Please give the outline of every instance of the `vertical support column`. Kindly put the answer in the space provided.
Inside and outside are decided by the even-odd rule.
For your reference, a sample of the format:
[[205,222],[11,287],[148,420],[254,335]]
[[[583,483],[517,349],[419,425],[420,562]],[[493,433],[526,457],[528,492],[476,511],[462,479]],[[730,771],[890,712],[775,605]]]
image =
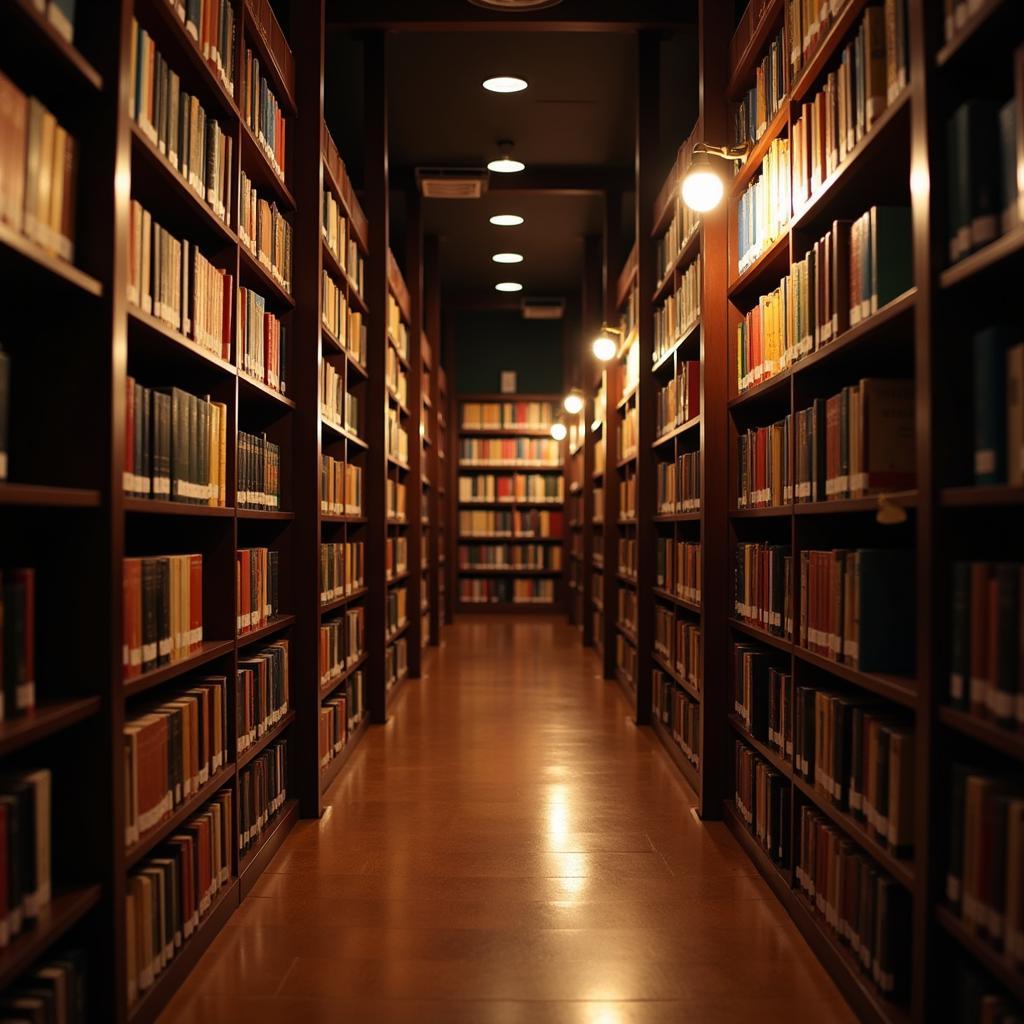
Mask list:
[[637,255],[639,353],[637,487],[637,612],[636,719],[639,725],[649,722],[651,706],[651,656],[654,640],[653,610],[650,599],[655,580],[656,558],[653,532],[656,507],[656,472],[654,452],[651,446],[656,431],[657,383],[651,371],[654,347],[654,316],[652,298],[657,283],[656,250],[652,235],[654,207],[659,189],[658,166],[660,79],[660,38],[657,32],[644,31],[638,34],[636,133],[634,212]]
[[[728,313],[727,290],[728,266],[728,203],[722,201],[716,209],[703,215],[702,238],[703,282],[701,343],[702,385],[701,457],[702,531],[702,647],[704,655],[701,713],[702,768],[698,810],[703,818],[720,818],[724,783],[729,774],[726,759],[728,733],[726,687],[729,664],[729,635],[727,619],[729,600],[729,574],[724,570],[730,563],[728,524],[728,356]],[[701,0],[699,51],[700,106],[704,140],[727,139],[729,126],[726,92],[728,67],[723,55],[728,53],[732,26],[728,7],[715,0]]]
[[321,356],[321,209],[323,182],[322,151],[324,36],[324,0],[311,0],[295,7],[292,25],[293,46],[303,57],[296,64],[296,99],[298,108],[293,155],[293,186],[297,200],[294,227],[295,344],[291,347],[289,372],[298,400],[294,415],[294,444],[292,450],[295,512],[293,557],[295,586],[296,641],[292,655],[295,667],[294,699],[297,719],[292,733],[299,741],[292,744],[293,767],[302,817],[317,817],[322,813],[318,746],[319,714],[318,660],[320,612],[319,585],[321,528],[319,483],[321,450],[319,384]]
[[422,619],[421,607],[423,588],[422,555],[423,475],[426,464],[423,455],[423,363],[422,359],[423,331],[423,243],[421,198],[417,190],[407,194],[406,259],[405,277],[410,296],[410,322],[409,384],[408,388],[410,447],[409,456],[410,469],[408,502],[409,530],[408,556],[409,570],[407,601],[410,612],[408,652],[408,669],[410,678],[417,678],[421,675]]
[[582,505],[581,512],[583,523],[583,547],[581,572],[582,642],[585,647],[594,645],[593,610],[593,559],[595,539],[593,494],[594,490],[593,474],[595,465],[594,436],[591,428],[594,417],[594,399],[591,385],[594,361],[590,353],[590,345],[600,328],[602,316],[602,238],[596,234],[584,239],[584,272],[581,307],[581,327],[580,370],[578,382],[584,391],[584,420],[585,424]]
[[446,417],[448,412],[440,410],[440,371],[442,359],[442,341],[441,337],[439,241],[436,235],[428,235],[424,237],[422,257],[423,266],[422,285],[424,329],[432,347],[433,357],[431,380],[431,411],[429,429],[433,441],[429,463],[431,532],[429,537],[428,568],[426,583],[430,600],[430,646],[439,646],[442,623],[440,617],[440,559],[443,553],[440,542],[441,488],[448,486],[441,476],[445,467],[439,457],[440,430],[438,424],[439,413]]
[[458,472],[459,450],[457,387],[457,362],[454,314],[450,310],[447,316],[442,316],[445,362],[447,378],[447,402],[443,411],[446,418],[448,444],[446,455],[445,483],[448,506],[448,526],[446,536],[445,564],[446,590],[445,624],[452,624],[454,617],[454,608],[458,598],[456,565],[457,567],[458,508]]
[[385,443],[387,318],[389,223],[389,203],[387,34],[377,30],[366,35],[364,47],[365,149],[364,181],[369,232],[369,251],[365,275],[369,318],[367,336],[367,397],[365,405],[365,431],[369,448],[366,461],[366,576],[368,588],[366,621],[367,665],[367,704],[373,723],[386,722],[385,655],[386,586],[385,575],[387,461]]

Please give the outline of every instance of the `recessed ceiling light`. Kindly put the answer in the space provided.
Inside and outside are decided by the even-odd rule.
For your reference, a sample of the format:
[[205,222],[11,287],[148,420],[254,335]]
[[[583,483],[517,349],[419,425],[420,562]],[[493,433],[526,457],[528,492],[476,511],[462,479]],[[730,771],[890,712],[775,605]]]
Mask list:
[[523,288],[523,284],[516,282],[501,282],[495,285],[495,289],[500,292],[520,292]]
[[505,252],[503,253],[497,253],[492,256],[493,262],[504,264],[516,264],[522,262],[524,258],[521,253]]
[[524,217],[514,214],[500,214],[490,217],[490,224],[498,226],[516,226],[521,225],[524,221]]
[[524,79],[512,76],[497,76],[487,79],[482,83],[484,88],[489,91],[497,93],[513,93],[522,91],[526,89],[528,84]]

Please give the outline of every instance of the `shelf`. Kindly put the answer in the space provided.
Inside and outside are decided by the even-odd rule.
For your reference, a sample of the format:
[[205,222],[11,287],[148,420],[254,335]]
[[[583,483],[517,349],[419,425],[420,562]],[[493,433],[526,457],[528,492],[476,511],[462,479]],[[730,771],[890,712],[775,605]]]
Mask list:
[[29,268],[43,272],[47,275],[48,283],[54,278],[74,287],[91,296],[98,297],[103,294],[103,287],[100,281],[79,269],[71,263],[51,254],[41,246],[5,223],[0,222],[0,251],[6,250],[20,259]]
[[183,502],[132,497],[123,497],[123,508],[126,513],[166,516],[212,518],[233,518],[237,512],[234,507],[224,506],[195,505]]
[[354,371],[357,376],[364,380],[368,378],[368,370],[329,328],[321,322],[320,329],[322,339],[326,339],[333,351],[324,352],[324,359],[344,357],[348,366]]
[[321,425],[342,438],[364,449],[368,449],[369,445],[365,440],[350,432],[345,428],[328,420],[321,415]]
[[524,460],[512,460],[496,462],[490,462],[470,460],[461,460],[458,464],[460,470],[465,469],[503,470],[510,469],[522,472],[563,472],[563,467],[561,463],[540,462],[532,462]]
[[389,453],[386,457],[389,464],[405,472],[410,472],[410,465],[404,462]]
[[295,615],[276,615],[265,625],[255,630],[238,634],[237,641],[239,647],[245,647],[274,634],[292,625],[295,621]]
[[124,850],[124,866],[129,869],[149,853],[169,835],[191,817],[227,783],[235,776],[235,764],[228,764],[216,772],[187,799],[182,802],[173,812],[150,829],[136,842]]
[[385,580],[386,586],[390,586],[408,581],[411,573],[407,570],[406,570],[390,576],[386,576]]
[[652,302],[656,304],[669,294],[677,272],[689,266],[701,251],[701,230],[702,224],[698,221],[697,225],[672,261],[668,269],[658,285],[652,298]]
[[872,692],[912,710],[916,707],[917,691],[913,678],[863,672],[848,665],[839,663],[811,652],[794,643],[792,649],[795,657],[806,664],[812,665],[868,691]]
[[635,588],[637,585],[637,580],[635,576],[630,576],[617,570],[615,574],[616,579],[621,583]]
[[764,12],[742,53],[738,58],[735,66],[731,71],[726,92],[727,97],[732,100],[740,99],[740,93],[746,90],[767,47],[772,38],[775,29],[781,26],[784,8],[783,0],[769,0],[763,7]]
[[918,500],[918,493],[915,489],[895,492],[882,493],[861,497],[810,502],[798,502],[791,507],[795,516],[814,516],[868,512],[877,512],[885,503],[902,508],[915,508]]
[[194,342],[156,317],[129,303],[126,308],[131,346],[144,345],[154,347],[163,356],[169,356],[189,366],[201,362],[233,378],[237,374],[233,364]]
[[1024,505],[1024,486],[1014,485],[978,485],[961,487],[943,488],[940,493],[940,504],[944,507],[976,507]]
[[689,760],[663,723],[652,713],[651,722],[653,730],[660,740],[667,753],[680,770],[685,780],[693,790],[695,795],[700,795],[700,779],[698,770]]
[[792,781],[794,777],[793,767],[782,754],[762,741],[755,738],[749,731],[737,713],[731,712],[728,716],[728,722],[735,733],[750,747],[787,779]]
[[412,621],[410,620],[386,632],[385,639],[386,644],[390,644],[396,640],[407,631]]
[[457,569],[460,575],[515,576],[513,577],[525,576],[561,576],[564,569],[530,569],[475,567],[461,567]]
[[247,388],[254,398],[263,400],[268,403],[278,405],[286,409],[293,410],[297,407],[295,401],[275,389],[240,370],[237,375],[239,380],[240,394]]
[[746,389],[728,401],[728,408],[733,409],[737,407],[755,403],[766,398],[773,398],[776,392],[788,386],[793,368],[787,367],[776,374]]
[[266,748],[283,734],[295,722],[296,714],[294,710],[289,710],[280,721],[241,753],[236,755],[236,770],[239,772]]
[[245,24],[248,31],[244,33],[243,50],[247,43],[252,45],[259,59],[261,72],[268,78],[269,90],[280,106],[286,116],[295,117],[298,112],[292,90],[284,78],[275,56],[256,25],[252,11],[246,10]]
[[728,516],[732,519],[786,518],[793,514],[793,503],[775,506],[731,509]]
[[100,902],[101,888],[98,884],[56,893],[31,926],[26,928],[5,947],[0,950],[0,990],[4,989],[26,971],[64,935]]
[[658,374],[665,366],[669,365],[675,353],[681,353],[692,346],[698,346],[698,351],[692,354],[699,358],[699,344],[702,320],[699,316],[672,344],[668,349],[659,356],[652,366],[652,373]]
[[274,857],[298,819],[298,799],[290,799],[285,802],[258,840],[256,846],[246,852],[241,859],[239,876],[239,894],[242,899],[252,890],[256,882]]
[[338,776],[367,730],[369,723],[369,713],[364,710],[361,720],[347,740],[342,750],[330,761],[326,767],[320,769],[320,790],[322,794],[326,792]]
[[264,510],[243,508],[237,509],[237,515],[239,519],[254,521],[281,522],[293,521],[296,513],[287,511]]
[[390,714],[409,677],[408,670],[398,676],[386,690],[385,702],[386,714]]
[[561,508],[565,502],[561,500],[553,500],[537,499],[539,500],[489,501],[458,501],[459,507],[475,508],[507,508],[528,507],[550,507]]
[[1024,735],[1010,728],[1005,728],[994,722],[955,708],[940,706],[938,710],[939,720],[950,729],[973,739],[1010,757],[1024,762]]
[[672,678],[675,683],[696,703],[700,703],[702,699],[700,691],[690,682],[679,675],[677,671],[661,653],[655,650],[652,654],[652,659],[656,665]]
[[458,542],[468,541],[490,543],[542,543],[563,544],[564,538],[559,537],[536,537],[525,535],[514,535],[510,536],[498,535],[460,533]]
[[231,654],[235,648],[235,641],[204,641],[198,650],[186,658],[168,665],[164,665],[124,682],[122,689],[125,696],[130,697],[136,695],[170,680],[189,673],[218,658]]
[[730,283],[727,293],[734,304],[741,304],[737,301],[755,294],[760,295],[766,291],[769,282],[777,283],[788,270],[790,263],[788,227],[751,264]]
[[321,602],[319,607],[321,615],[334,611],[358,600],[367,595],[368,591],[368,587],[363,587],[359,589],[341,597],[333,599],[327,602]]
[[866,0],[848,0],[847,5],[833,22],[816,51],[810,58],[793,83],[791,91],[791,101],[797,103],[805,99],[829,62],[838,55],[839,45],[859,22],[864,9],[868,5]]
[[633,384],[628,390],[624,391],[616,404],[616,410],[619,411],[623,410],[628,404],[638,393],[638,384]]
[[635,448],[631,453],[619,459],[616,463],[616,468],[621,469],[636,461],[638,458],[638,452]]
[[253,290],[262,296],[270,309],[277,307],[285,313],[295,308],[295,298],[259,259],[255,253],[239,238],[238,250],[240,254],[240,284]]
[[334,524],[341,524],[362,525],[367,523],[367,517],[357,514],[337,514],[321,513],[320,517],[321,523]]
[[322,700],[329,696],[343,684],[347,681],[350,676],[364,666],[367,662],[368,658],[368,654],[364,651],[352,665],[346,667],[344,671],[337,676],[320,683],[319,688],[320,699]]
[[733,629],[761,642],[767,644],[787,653],[793,653],[793,645],[789,640],[771,633],[754,625],[749,624],[736,617],[729,617],[729,624]]
[[699,413],[698,415],[681,424],[656,438],[652,443],[652,448],[657,448],[673,440],[677,437],[699,427],[701,423],[701,417]]
[[1024,248],[1024,223],[962,259],[939,274],[939,282],[942,288],[953,288],[995,267],[1010,257],[1019,254]]
[[459,428],[459,436],[474,437],[512,437],[535,438],[550,438],[550,427],[497,427],[493,428]]
[[95,715],[101,709],[101,697],[94,696],[85,698],[61,700],[40,705],[30,713],[8,718],[0,723],[0,757],[6,757],[53,734],[64,730]]
[[17,18],[35,43],[44,51],[47,58],[55,58],[58,65],[66,71],[72,85],[79,88],[86,87],[98,94],[102,92],[104,83],[101,75],[73,44],[69,42],[55,29],[46,16],[33,6],[32,0],[15,0],[7,8],[9,14]]
[[764,158],[773,142],[788,130],[790,105],[787,99],[783,99],[778,111],[754,145],[743,163],[739,165],[736,175],[730,184],[729,195],[734,198],[740,196],[760,169]]
[[365,315],[369,315],[369,309],[354,279],[341,264],[330,249],[321,231],[321,245],[324,263],[327,271],[340,280],[343,285],[347,297],[351,305],[358,311]]
[[[936,65],[941,68],[947,65],[965,50],[982,34],[981,30],[986,29],[991,18],[1004,7],[1004,0],[980,0],[980,4],[974,12],[969,15],[963,26],[955,33],[953,38],[940,48],[935,58]],[[1006,8],[1015,6],[1013,2],[1005,4]]]
[[402,367],[406,370],[410,370],[410,365],[408,356],[399,346],[398,341],[391,333],[389,329],[387,332],[387,339],[395,353],[398,360]]
[[699,615],[702,611],[701,605],[686,600],[673,594],[669,591],[663,588],[657,587],[653,587],[652,592],[654,596],[671,602],[684,609]]
[[652,521],[662,523],[691,522],[699,522],[703,513],[700,510],[696,511],[673,513],[659,513],[654,516]]
[[1017,1001],[1024,1001],[1024,974],[1015,967],[1004,954],[990,945],[965,924],[950,907],[939,905],[935,907],[936,920],[949,936],[962,947],[1010,992]]
[[621,688],[629,706],[631,713],[634,713],[636,704],[636,689],[635,684],[621,669],[617,667],[615,673],[615,678]]
[[615,626],[616,630],[628,640],[634,647],[638,647],[638,638],[635,629],[626,623],[616,621]]
[[69,508],[100,508],[101,496],[100,490],[42,485],[0,482],[0,507],[19,506],[34,508],[52,507]]

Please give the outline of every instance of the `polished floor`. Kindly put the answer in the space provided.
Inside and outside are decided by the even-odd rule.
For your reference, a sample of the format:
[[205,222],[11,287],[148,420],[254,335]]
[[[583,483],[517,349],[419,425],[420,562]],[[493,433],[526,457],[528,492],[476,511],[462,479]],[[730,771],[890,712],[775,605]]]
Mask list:
[[302,821],[161,1018],[160,1024],[372,1022],[378,1024],[670,1024],[714,1022],[849,1024],[854,1017],[724,825],[699,823],[691,813],[694,798],[652,734],[631,724],[618,684],[598,679],[596,657],[580,648],[577,634],[557,618],[462,617],[427,663],[427,678],[407,683],[389,724],[369,730],[330,793],[331,808],[319,822]]

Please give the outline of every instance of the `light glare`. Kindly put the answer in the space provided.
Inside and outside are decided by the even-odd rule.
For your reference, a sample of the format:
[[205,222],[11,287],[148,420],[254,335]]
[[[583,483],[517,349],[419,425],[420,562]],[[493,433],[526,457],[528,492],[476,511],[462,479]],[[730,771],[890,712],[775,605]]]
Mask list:
[[560,422],[554,422],[550,429],[551,437],[558,442],[563,441],[567,435],[567,429],[566,425]]
[[523,284],[516,282],[501,282],[495,285],[495,289],[500,292],[520,292],[523,288]]
[[503,157],[489,162],[487,166],[490,171],[498,173],[514,173],[523,171],[526,165],[520,161],[507,157]]
[[492,261],[501,264],[517,264],[523,262],[524,257],[519,253],[507,252],[493,254]]
[[607,362],[614,358],[617,348],[616,342],[611,337],[602,334],[593,340],[592,350],[595,357],[602,362]]
[[482,83],[484,88],[489,91],[497,93],[513,93],[525,90],[528,86],[526,80],[513,76],[496,76],[486,80]]
[[721,178],[711,170],[706,168],[698,168],[690,171],[685,177],[682,186],[682,197],[687,206],[696,212],[707,212],[715,208],[721,200],[724,192],[724,188]]
[[491,217],[489,220],[492,225],[499,226],[516,226],[521,225],[524,221],[524,217],[513,214],[499,214]]

